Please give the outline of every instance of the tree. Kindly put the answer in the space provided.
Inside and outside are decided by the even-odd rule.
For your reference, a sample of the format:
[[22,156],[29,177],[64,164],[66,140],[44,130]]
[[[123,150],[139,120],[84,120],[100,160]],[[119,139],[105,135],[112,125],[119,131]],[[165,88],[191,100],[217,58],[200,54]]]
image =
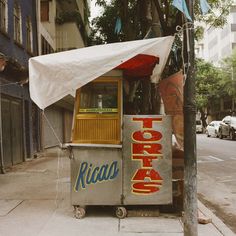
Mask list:
[[196,62],[196,78],[195,76],[196,82],[196,102],[197,108],[200,112],[203,125],[205,128],[207,124],[206,121],[207,115],[211,114],[212,110],[212,108],[218,105],[219,105],[221,96],[222,96],[226,93],[225,92],[222,88],[222,71],[211,63],[205,61],[201,59],[197,59]]
[[236,49],[234,49],[232,55],[224,59],[222,65],[223,70],[222,71],[222,75],[223,79],[222,82],[222,86],[227,94],[232,98],[232,105],[231,110],[234,111],[235,111],[236,107]]
[[[104,14],[94,19],[92,23],[92,28],[97,32],[98,30],[103,37],[105,42],[114,42],[111,40],[118,41],[129,40],[143,38],[149,29],[149,26],[157,20],[161,27],[162,35],[163,36],[176,34],[176,26],[182,26],[184,22],[183,20],[182,13],[175,8],[172,4],[173,0],[111,0],[108,4],[106,0],[97,0],[96,3],[104,8]],[[226,16],[228,15],[232,0],[208,0],[212,10],[211,10],[209,14],[203,15],[201,13],[199,1],[195,1],[195,20],[206,23],[212,27],[222,27],[226,22]],[[121,35],[116,35],[114,31],[117,17],[121,17],[122,27]]]
[[[92,20],[92,26],[93,30],[91,44],[110,43],[120,41],[125,41],[139,39],[146,37],[153,37],[171,35],[175,35],[177,26],[182,26],[185,22],[181,12],[171,5],[173,0],[112,0],[108,3],[104,0],[96,0],[97,4],[104,7],[104,14]],[[214,27],[223,25],[226,21],[226,17],[229,11],[231,0],[208,0],[212,8],[218,10],[203,16],[200,12],[199,1],[195,1],[195,12],[197,20],[206,22]],[[143,94],[143,100],[140,104],[144,103],[148,104],[142,112],[144,114],[157,114],[159,105],[156,101],[160,101],[160,97],[157,92],[156,85],[155,85],[142,81],[130,85],[136,89],[137,93],[133,93],[137,98],[133,97],[132,101],[138,101],[138,91]],[[178,71],[183,67],[182,56],[182,38],[177,35],[169,60],[162,76],[165,77]],[[122,26],[120,34],[115,32],[115,26],[118,18],[121,19]],[[195,31],[198,35],[201,30],[199,29]]]
[[221,67],[217,67],[212,64],[201,59],[196,60],[196,99],[197,109],[201,112],[201,117],[204,127],[207,126],[206,119],[208,115],[213,115],[213,107],[220,107],[220,102],[221,98],[229,97],[232,98],[232,104],[231,111],[235,111],[236,89],[236,83],[233,72],[236,67],[236,50],[234,50],[233,54],[229,57],[224,60]]

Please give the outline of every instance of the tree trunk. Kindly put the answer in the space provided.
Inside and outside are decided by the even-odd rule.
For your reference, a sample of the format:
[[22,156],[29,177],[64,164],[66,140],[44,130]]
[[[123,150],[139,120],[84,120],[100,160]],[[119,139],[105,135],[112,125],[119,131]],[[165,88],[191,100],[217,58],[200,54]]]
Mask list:
[[[160,114],[160,108],[161,100],[158,89],[156,84],[151,83],[150,79],[146,78],[141,81],[141,88],[142,96],[141,107],[134,105],[138,101],[134,99],[136,91],[138,87],[131,83],[130,84],[131,89],[130,90],[130,94],[132,90],[132,94],[133,95],[129,94],[129,100],[127,108],[127,112],[133,104],[133,112],[137,114],[141,113],[142,114]],[[155,0],[139,0],[138,2],[139,16],[140,14],[141,29],[143,37],[148,38],[159,37],[162,35],[159,17],[154,1]],[[131,40],[132,38],[131,30],[128,26],[128,0],[122,0],[120,5],[122,21],[123,23],[123,28],[125,36],[125,40]],[[130,100],[131,96],[133,99]]]
[[161,99],[158,88],[157,84],[153,83],[151,83],[151,112],[149,113],[154,114],[160,114],[161,103]]
[[141,27],[142,38],[144,38],[148,31],[151,26],[152,22],[152,1],[150,0],[139,0],[138,5],[139,3],[139,13],[140,17]]
[[[147,11],[146,16],[151,16],[151,22],[146,26],[150,27],[147,29],[145,38],[161,37],[161,29],[160,22],[157,10],[155,4],[153,0],[152,0],[145,3],[149,5],[146,8]],[[144,97],[149,96],[148,98],[145,98],[145,100],[148,100],[150,105],[149,108],[149,114],[160,114],[161,98],[156,84],[152,83],[151,83],[150,79],[148,80],[149,86],[149,90],[148,94],[145,94],[144,92]]]
[[206,120],[207,118],[207,116],[203,110],[204,109],[200,109],[202,123],[204,128],[206,128],[207,124]]
[[143,96],[141,110],[141,114],[147,115],[145,114],[150,114],[150,104],[151,100],[150,102],[151,96],[151,85],[150,80],[146,79],[142,80],[142,90]]

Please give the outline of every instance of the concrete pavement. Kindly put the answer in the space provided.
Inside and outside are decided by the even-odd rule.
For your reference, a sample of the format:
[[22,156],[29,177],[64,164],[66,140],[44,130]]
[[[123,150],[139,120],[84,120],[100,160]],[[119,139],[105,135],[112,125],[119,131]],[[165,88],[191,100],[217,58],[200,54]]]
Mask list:
[[[4,175],[0,175],[0,236],[63,236],[67,235],[72,236],[83,236],[104,235],[102,236],[125,235],[132,236],[136,235],[149,236],[183,236],[183,225],[180,217],[172,215],[162,214],[158,217],[128,217],[122,220],[118,219],[114,216],[114,209],[111,207],[88,207],[85,219],[79,220],[73,217],[73,208],[70,203],[70,160],[59,151],[57,157],[53,156],[41,157],[16,166]],[[198,225],[199,232],[198,236],[231,236],[235,235],[228,227],[201,203],[199,202],[199,209],[203,214],[212,217],[212,223],[204,225]]]

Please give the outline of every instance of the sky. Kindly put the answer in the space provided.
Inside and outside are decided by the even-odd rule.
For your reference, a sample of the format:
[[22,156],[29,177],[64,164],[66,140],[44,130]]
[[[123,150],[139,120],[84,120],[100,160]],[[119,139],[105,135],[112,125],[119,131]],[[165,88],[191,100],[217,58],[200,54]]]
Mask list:
[[97,5],[95,7],[95,4],[96,0],[91,0],[90,13],[91,17],[90,15],[90,19],[92,19],[97,16],[102,12],[102,8]]

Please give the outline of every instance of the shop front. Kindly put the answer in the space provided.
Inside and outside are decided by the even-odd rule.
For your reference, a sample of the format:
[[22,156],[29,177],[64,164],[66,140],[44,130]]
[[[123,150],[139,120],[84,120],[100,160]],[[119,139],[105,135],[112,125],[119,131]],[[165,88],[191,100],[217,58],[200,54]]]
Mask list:
[[[39,107],[43,109],[64,96],[75,93],[76,97],[74,111],[71,142],[66,144],[70,151],[71,169],[71,194],[72,204],[75,208],[75,217],[80,218],[85,216],[87,205],[111,205],[117,207],[116,212],[117,217],[122,218],[127,215],[126,206],[131,205],[159,205],[172,203],[172,129],[171,116],[165,115],[145,115],[135,114],[125,109],[127,85],[130,79],[136,79],[140,76],[145,79],[152,77],[153,82],[157,82],[164,67],[173,41],[173,37],[161,38],[97,46],[34,58],[30,59],[30,85],[31,97]],[[56,91],[52,95],[51,91]]]

